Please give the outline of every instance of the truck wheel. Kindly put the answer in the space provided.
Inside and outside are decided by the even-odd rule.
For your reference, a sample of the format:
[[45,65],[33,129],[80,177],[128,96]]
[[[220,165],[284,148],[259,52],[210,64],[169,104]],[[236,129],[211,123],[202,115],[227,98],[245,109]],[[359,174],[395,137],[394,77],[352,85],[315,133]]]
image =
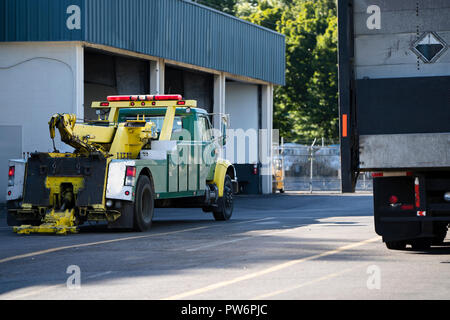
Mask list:
[[7,225],[10,226],[19,226],[23,224],[25,223],[19,223],[17,219],[11,214],[8,212],[6,212],[7,218]]
[[435,232],[435,236],[432,241],[432,245],[441,245],[443,244],[447,234],[447,223],[436,223],[434,229],[435,227],[434,234]]
[[19,209],[18,201],[8,201],[5,209],[7,224],[9,226],[16,226],[27,225],[38,226],[42,224],[41,219],[25,220],[17,220],[15,216],[14,215],[10,213],[8,209]]
[[432,238],[421,238],[419,239],[415,239],[411,241],[411,245],[413,250],[426,250],[430,249],[432,242]]
[[231,177],[228,175],[226,175],[225,179],[223,196],[218,199],[218,205],[217,209],[212,212],[216,221],[226,221],[230,219],[232,215],[233,209],[233,187]]
[[385,243],[387,248],[391,250],[404,250],[406,248],[406,244],[408,244],[404,241],[388,241]]
[[140,176],[136,186],[136,194],[134,208],[134,229],[140,232],[148,230],[151,226],[153,217],[154,207],[154,191],[150,179],[144,175]]

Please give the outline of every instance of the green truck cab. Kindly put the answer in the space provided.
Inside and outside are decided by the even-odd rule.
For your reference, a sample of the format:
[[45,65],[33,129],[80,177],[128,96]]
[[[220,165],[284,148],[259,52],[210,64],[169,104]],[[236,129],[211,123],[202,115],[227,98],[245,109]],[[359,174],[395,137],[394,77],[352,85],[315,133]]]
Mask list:
[[88,221],[107,221],[110,228],[132,228],[137,231],[144,231],[150,228],[155,207],[197,207],[208,213],[212,213],[215,220],[229,220],[233,212],[233,193],[238,190],[236,173],[232,164],[226,160],[219,158],[220,151],[226,140],[225,131],[227,118],[221,114],[223,131],[215,130],[211,127],[210,116],[205,110],[197,107],[195,100],[183,100],[181,96],[116,96],[108,97],[108,102],[94,102],[92,107],[103,111],[105,119],[78,125],[72,115],[58,115],[53,117],[49,124],[52,139],[55,127],[60,131],[62,140],[76,149],[73,153],[33,153],[28,159],[10,160],[10,181],[7,192],[8,214],[8,224],[13,226],[16,233],[64,233],[77,232],[78,226]]

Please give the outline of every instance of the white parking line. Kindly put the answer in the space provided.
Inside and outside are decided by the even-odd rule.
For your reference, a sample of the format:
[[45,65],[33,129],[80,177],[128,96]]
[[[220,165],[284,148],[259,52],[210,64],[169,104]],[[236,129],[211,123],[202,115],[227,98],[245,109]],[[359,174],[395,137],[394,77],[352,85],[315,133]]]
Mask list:
[[232,243],[248,240],[254,239],[258,237],[271,236],[296,230],[297,229],[306,226],[306,224],[302,225],[298,225],[294,228],[278,229],[275,231],[271,230],[273,231],[262,233],[258,233],[254,235],[234,239],[225,241],[220,241],[188,249],[183,249],[186,251],[191,252],[198,251],[204,249],[220,246]]
[[140,239],[149,238],[159,236],[175,234],[179,233],[199,230],[209,228],[206,226],[201,227],[197,227],[168,232],[152,234],[139,236],[126,237],[107,240],[102,241],[71,245],[42,250],[20,255],[0,259],[0,263],[3,263],[20,259],[37,256],[69,249],[93,246],[97,245],[106,244],[124,241]]
[[323,257],[337,254],[344,251],[351,249],[373,242],[379,241],[381,238],[377,236],[377,237],[340,247],[339,248],[303,258],[289,261],[255,272],[251,273],[232,279],[211,284],[207,286],[200,288],[177,294],[161,299],[163,300],[176,300],[183,299],[201,294],[244,281],[252,279],[293,266],[304,262]]
[[[153,237],[169,235],[186,232],[199,230],[206,229],[214,227],[223,226],[218,224],[213,225],[205,226],[165,232],[145,235],[119,238],[89,243],[77,244],[59,247],[37,251],[20,255],[0,259],[0,264],[3,263],[20,259],[37,256],[69,249],[93,246],[97,245],[106,244],[125,241],[132,240],[149,238]],[[259,219],[242,221],[238,222],[232,222],[228,225],[235,225],[246,224],[259,221],[263,221],[267,220],[274,219],[273,217],[267,217]]]
[[278,295],[291,291],[296,290],[305,286],[316,283],[334,278],[346,273],[347,273],[359,268],[370,265],[371,264],[365,263],[363,264],[359,264],[356,266],[342,270],[338,272],[332,273],[306,282],[301,284],[283,289],[260,295],[253,298],[250,300],[258,300],[267,299],[272,297]]

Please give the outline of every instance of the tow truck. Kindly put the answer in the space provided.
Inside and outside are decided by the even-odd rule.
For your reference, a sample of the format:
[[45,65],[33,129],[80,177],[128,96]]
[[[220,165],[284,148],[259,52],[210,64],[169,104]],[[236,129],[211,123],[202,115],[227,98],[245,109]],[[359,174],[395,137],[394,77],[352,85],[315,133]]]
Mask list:
[[[97,110],[98,120],[78,124],[74,114],[54,114],[49,121],[50,136],[55,150],[49,153],[35,152],[21,159],[9,161],[7,196],[7,222],[17,234],[41,233],[60,234],[78,233],[81,224],[95,222],[107,222],[109,228],[122,228],[144,232],[151,227],[155,207],[200,207],[205,212],[211,212],[216,220],[223,221],[231,219],[233,211],[233,193],[238,189],[235,169],[230,162],[219,157],[221,147],[226,144],[226,128],[229,120],[227,115],[220,114],[222,130],[214,130],[211,125],[210,116],[204,109],[198,108],[196,100],[183,100],[182,95],[133,95],[129,96],[109,96],[106,101],[92,103],[91,107]],[[75,150],[69,153],[56,150],[54,140],[57,129],[62,141]]]

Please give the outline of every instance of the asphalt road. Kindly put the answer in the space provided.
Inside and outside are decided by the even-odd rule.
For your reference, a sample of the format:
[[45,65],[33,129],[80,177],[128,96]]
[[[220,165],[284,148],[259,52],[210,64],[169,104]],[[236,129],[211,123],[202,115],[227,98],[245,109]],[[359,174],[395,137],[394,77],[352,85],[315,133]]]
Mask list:
[[450,246],[436,247],[427,252],[403,251],[388,251],[374,231],[372,212],[372,197],[368,195],[320,195],[287,194],[269,196],[237,197],[232,221],[217,222],[199,209],[156,209],[153,228],[147,233],[111,232],[101,226],[85,228],[78,235],[62,236],[34,235],[30,236],[17,236],[6,225],[4,214],[0,218],[0,299],[245,299],[450,299]]

